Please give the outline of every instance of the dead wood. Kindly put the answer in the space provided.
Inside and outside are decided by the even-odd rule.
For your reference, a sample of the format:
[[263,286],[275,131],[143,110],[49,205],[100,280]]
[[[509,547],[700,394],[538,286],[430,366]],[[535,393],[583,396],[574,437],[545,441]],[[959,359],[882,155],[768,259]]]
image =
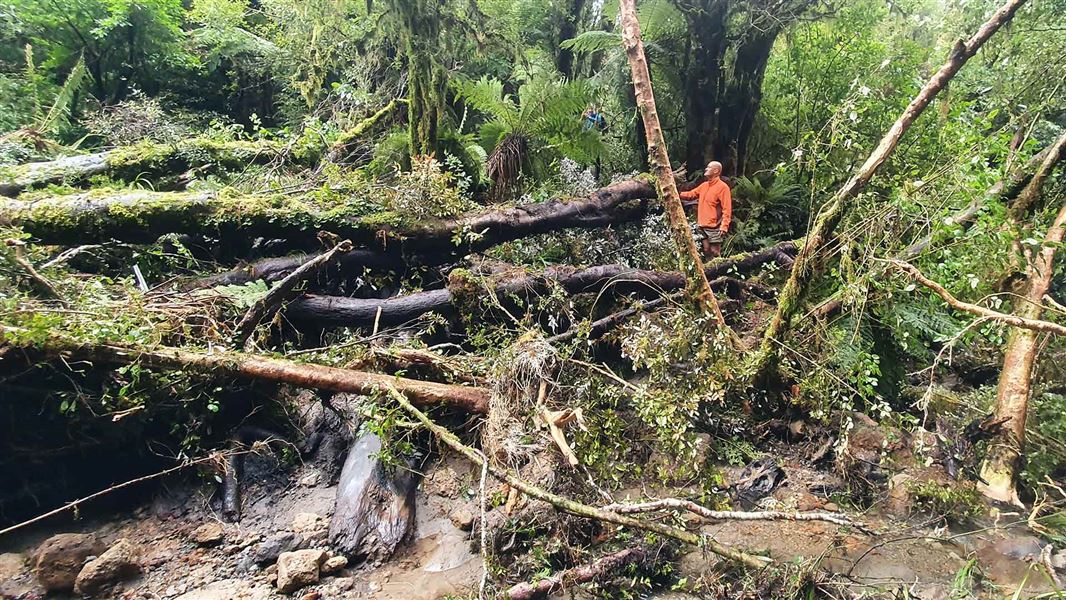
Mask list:
[[421,405],[445,405],[464,411],[481,414],[487,411],[489,390],[482,388],[419,381],[405,378],[247,354],[215,350],[211,353],[195,352],[164,346],[142,347],[105,343],[86,343],[55,332],[43,340],[27,339],[22,329],[0,326],[0,342],[13,347],[40,351],[48,355],[103,364],[126,364],[137,363],[151,368],[179,370],[207,375],[238,377],[285,383],[304,388],[368,394],[392,387],[410,397],[412,402]]
[[566,587],[598,580],[604,580],[620,575],[619,570],[629,565],[647,560],[648,556],[647,551],[641,547],[632,547],[604,556],[589,564],[565,570],[533,583],[524,582],[513,586],[504,593],[504,598],[511,600],[534,600],[547,597],[552,594],[562,592]]
[[[773,562],[770,558],[753,555],[725,546],[704,535],[658,523],[641,520],[580,503],[549,492],[532,485],[504,470],[489,464],[486,469],[492,476],[531,498],[544,501],[567,513],[610,523],[633,529],[653,532],[692,545],[699,546],[724,558],[752,568],[761,568]],[[488,463],[482,453],[462,443],[453,433],[437,424],[416,407],[398,390],[390,389],[389,394],[442,442],[461,454],[476,465],[482,467]]]
[[[310,295],[290,303],[286,310],[286,316],[294,321],[327,326],[368,327],[377,321],[382,328],[405,323],[430,312],[448,316],[454,316],[458,305],[466,301],[472,306],[483,305],[480,296],[481,284],[464,279],[449,282],[449,288],[421,292],[384,299],[363,299],[332,296]],[[640,270],[618,265],[601,265],[582,269],[566,266],[551,267],[539,273],[531,273],[507,271],[494,276],[484,283],[499,299],[511,296],[524,297],[546,293],[555,285],[569,294],[609,292],[614,295],[631,294],[645,299],[684,289],[687,281],[680,272]],[[711,284],[714,289],[727,291],[745,289],[760,297],[770,297],[774,293],[770,288],[720,274],[751,272],[772,261],[780,263],[790,259],[788,252],[795,247],[793,242],[783,242],[766,250],[710,263],[706,271],[707,278],[714,278]]]
[[248,310],[236,327],[233,345],[236,349],[244,347],[257,326],[265,319],[271,318],[281,307],[283,303],[294,298],[300,293],[296,288],[334,262],[337,257],[350,251],[352,247],[351,241],[345,240],[338,244],[332,249],[306,262],[282,280],[252,306]]
[[58,301],[60,305],[66,307],[67,304],[60,293],[50,281],[38,272],[31,262],[25,257],[24,250],[25,242],[15,239],[9,239],[4,242],[8,247],[12,248],[14,261],[20,266],[29,277],[39,294],[47,298]]
[[408,221],[398,224],[383,224],[378,216],[363,216],[358,208],[318,205],[314,199],[301,196],[235,196],[223,193],[124,191],[103,198],[97,193],[70,194],[27,201],[7,199],[0,202],[0,224],[21,227],[47,244],[73,245],[114,240],[148,244],[169,233],[191,233],[224,239],[258,237],[285,239],[292,246],[319,247],[318,233],[324,229],[367,249],[407,255],[430,256],[442,262],[469,252],[476,252],[507,241],[569,227],[584,228],[599,227],[640,218],[650,211],[650,200],[657,196],[653,187],[644,181],[628,180],[602,188],[586,198],[549,201],[510,208],[499,208],[451,219]]
[[777,346],[790,328],[793,317],[800,309],[809,287],[821,263],[827,259],[822,252],[832,238],[837,226],[851,209],[855,198],[893,153],[904,134],[938,94],[990,37],[1011,19],[1026,0],[1009,0],[994,12],[969,40],[956,42],[948,59],[926,83],[897,119],[865,162],[820,211],[792,268],[790,276],[781,291],[777,309],[762,339],[752,370],[758,376],[765,375],[769,366],[775,363]]
[[605,506],[603,509],[621,514],[631,514],[653,512],[668,510],[684,510],[709,520],[779,520],[802,521],[822,521],[844,526],[854,527],[861,530],[867,530],[864,526],[842,515],[823,512],[750,511],[734,511],[712,510],[689,500],[674,498],[665,498],[653,501],[631,504],[624,504],[618,503]]
[[65,157],[54,160],[0,168],[0,195],[14,197],[27,190],[54,184],[80,185],[95,175],[106,175],[114,179],[129,181],[147,176],[154,177],[179,174],[189,169],[243,169],[252,164],[263,164],[277,159],[282,148],[278,145],[261,141],[219,141],[207,139],[191,139],[172,144],[148,143],[93,154]]

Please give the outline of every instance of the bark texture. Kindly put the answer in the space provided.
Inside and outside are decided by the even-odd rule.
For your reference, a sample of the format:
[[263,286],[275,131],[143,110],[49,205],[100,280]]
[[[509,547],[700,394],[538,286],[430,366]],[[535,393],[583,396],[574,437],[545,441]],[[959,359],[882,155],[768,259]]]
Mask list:
[[[642,270],[616,265],[602,265],[581,269],[564,266],[552,267],[536,274],[517,270],[498,274],[483,282],[453,277],[448,288],[421,292],[384,299],[362,299],[332,296],[308,295],[289,304],[285,316],[294,321],[330,326],[368,327],[378,322],[381,327],[399,325],[413,320],[426,313],[433,312],[449,317],[454,316],[460,306],[483,306],[484,286],[490,287],[496,298],[523,297],[547,293],[553,286],[559,286],[568,294],[591,293],[631,294],[641,298],[655,299],[665,292],[676,292],[685,288],[686,278],[679,272]],[[749,272],[769,262],[786,262],[795,246],[793,242],[784,242],[765,251],[717,261],[705,271],[705,277],[716,278],[713,287],[724,290],[746,287],[746,283],[721,275],[733,272]],[[756,295],[765,295],[761,288],[752,290]]]
[[755,359],[754,372],[762,376],[770,365],[775,364],[776,346],[789,329],[791,319],[800,308],[812,280],[824,257],[820,256],[841,221],[851,209],[855,198],[894,151],[903,135],[946,85],[989,38],[1013,17],[1026,0],[1009,0],[996,10],[969,40],[957,42],[949,58],[927,82],[894,123],[864,163],[823,208],[814,223],[798,256],[788,280],[782,289],[777,309],[766,331]]
[[[995,417],[1009,419],[1001,429],[1001,433],[993,440],[980,474],[987,484],[981,488],[986,495],[997,500],[1017,502],[1015,480],[1025,445],[1025,427],[1034,366],[1039,345],[1039,331],[1017,328],[1011,331],[1006,348],[998,386]],[[1054,258],[1057,247],[1062,242],[1066,228],[1066,204],[1064,204],[1045,237],[1043,248],[1035,255],[1027,270],[1028,277],[1024,298],[1019,300],[1014,312],[1018,317],[1037,321],[1042,317],[1044,297],[1048,292],[1054,272]]]
[[649,163],[656,176],[659,190],[674,240],[678,250],[681,271],[689,278],[691,287],[690,292],[702,308],[715,316],[719,327],[727,328],[720,308],[707,280],[702,262],[682,206],[670,163],[666,145],[659,120],[636,12],[636,0],[620,0],[620,11],[623,30],[623,43],[630,67],[638,106],[643,120],[648,142]]
[[465,252],[476,252],[503,242],[568,227],[591,228],[637,219],[647,214],[655,191],[651,184],[633,179],[600,189],[587,198],[559,200],[507,208],[496,208],[482,213],[449,219],[383,224],[379,219],[358,215],[346,206],[317,206],[312,200],[299,196],[232,196],[214,193],[178,193],[129,191],[103,197],[95,193],[66,195],[30,201],[0,200],[0,224],[20,226],[46,244],[82,244],[97,241],[152,242],[167,233],[192,233],[224,238],[257,236],[286,239],[291,243],[317,248],[319,230],[327,230],[366,249],[402,257],[403,253],[452,257]]
[[487,413],[488,389],[419,381],[398,377],[232,352],[201,353],[163,346],[139,347],[105,343],[85,344],[56,333],[43,340],[25,338],[23,330],[0,326],[0,344],[40,351],[51,356],[59,356],[103,364],[127,364],[136,363],[153,368],[265,380],[311,389],[368,394],[391,387],[398,390],[418,405],[448,405],[464,411],[482,414]]
[[619,570],[631,564],[642,562],[648,558],[647,551],[641,547],[633,547],[604,556],[589,564],[559,572],[533,583],[524,582],[513,586],[506,591],[503,597],[509,600],[535,600],[545,598],[554,593],[561,592],[567,587],[597,580],[607,580],[621,575]]

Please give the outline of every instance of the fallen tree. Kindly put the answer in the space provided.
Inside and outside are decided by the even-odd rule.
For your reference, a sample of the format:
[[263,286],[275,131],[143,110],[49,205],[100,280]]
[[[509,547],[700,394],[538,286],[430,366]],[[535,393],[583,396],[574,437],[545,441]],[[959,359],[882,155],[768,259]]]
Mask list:
[[132,181],[145,176],[156,177],[180,174],[190,169],[209,171],[224,169],[239,170],[253,164],[262,164],[278,159],[282,150],[280,145],[262,141],[223,141],[206,138],[196,138],[172,144],[148,142],[93,154],[65,157],[50,161],[25,164],[0,168],[0,195],[14,197],[27,190],[55,184],[78,185],[96,175],[104,175],[117,180]]
[[896,149],[902,137],[940,92],[965,64],[1002,26],[1011,20],[1025,0],[1008,0],[993,13],[985,23],[966,41],[959,40],[954,46],[948,59],[925,84],[900,115],[863,164],[821,209],[794,264],[789,278],[782,288],[778,305],[755,356],[752,372],[759,376],[766,374],[770,366],[776,364],[777,346],[790,328],[792,318],[800,309],[811,283],[825,258],[821,254],[834,235],[836,228],[850,210],[859,194]]
[[[455,314],[456,308],[465,303],[481,304],[479,298],[487,287],[497,298],[543,294],[556,285],[569,294],[609,292],[613,294],[631,294],[645,298],[653,298],[686,288],[686,277],[680,272],[643,270],[616,265],[601,265],[582,269],[566,266],[551,267],[539,273],[512,270],[499,273],[482,282],[454,271],[447,288],[414,293],[385,299],[362,299],[334,296],[308,295],[289,304],[285,314],[290,320],[329,326],[390,326],[408,322],[426,313],[433,312],[448,316]],[[727,290],[753,286],[724,274],[750,272],[766,263],[787,264],[790,260],[789,251],[795,249],[794,242],[783,242],[766,250],[712,263],[705,271],[713,289]],[[754,294],[765,296],[769,290],[755,285]]]
[[210,353],[190,351],[166,346],[143,347],[109,343],[86,343],[58,333],[50,333],[46,336],[28,335],[25,329],[0,326],[0,346],[40,352],[47,357],[60,357],[66,360],[80,360],[98,364],[125,365],[134,363],[151,368],[182,371],[214,376],[227,376],[286,383],[303,388],[367,394],[382,390],[390,386],[420,405],[445,405],[469,412],[483,414],[487,412],[489,391],[483,388],[418,381],[411,379],[234,352],[214,351]]
[[325,230],[351,240],[355,245],[396,256],[407,254],[454,256],[463,252],[475,252],[509,240],[570,227],[589,228],[638,219],[647,214],[656,195],[653,185],[636,179],[607,186],[585,198],[550,201],[508,208],[495,208],[482,213],[449,219],[413,221],[391,212],[392,223],[379,213],[369,216],[360,213],[366,209],[347,203],[324,205],[307,196],[263,195],[242,196],[229,193],[206,193],[125,191],[102,197],[97,192],[57,196],[31,201],[9,200],[0,202],[0,224],[20,227],[47,244],[81,244],[114,240],[136,243],[150,243],[167,233],[187,233],[220,237],[252,237],[281,238],[296,246],[318,247],[318,232]]

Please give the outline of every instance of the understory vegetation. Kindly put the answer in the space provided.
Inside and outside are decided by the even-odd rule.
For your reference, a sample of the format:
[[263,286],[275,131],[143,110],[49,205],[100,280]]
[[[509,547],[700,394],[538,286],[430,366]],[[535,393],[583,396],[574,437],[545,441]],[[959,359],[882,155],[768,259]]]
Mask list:
[[[640,597],[670,591],[711,598],[907,597],[910,582],[872,583],[851,577],[856,565],[783,555],[706,526],[717,519],[679,505],[640,510],[619,503],[681,498],[707,511],[828,512],[847,520],[837,541],[866,534],[937,539],[1016,522],[1048,550],[1039,583],[1062,581],[1066,515],[1066,262],[1061,255],[1066,217],[1066,6],[1060,0],[879,1],[639,0],[639,53],[626,32],[629,0],[381,0],[0,0],[0,538],[26,521],[107,487],[185,464],[199,486],[232,486],[234,452],[273,453],[290,472],[313,460],[304,417],[310,404],[345,417],[336,428],[345,449],[328,469],[335,484],[349,446],[368,435],[382,441],[375,468],[394,491],[416,483],[431,461],[469,449],[488,465],[481,480],[466,481],[476,511],[471,546],[485,561],[487,582],[468,581],[470,596],[528,598],[522,588],[615,556],[624,565],[578,580],[591,597]],[[693,190],[715,160],[732,192],[732,222],[718,257],[697,256],[678,240],[669,181]],[[955,581],[942,581],[952,598],[999,597],[1016,589],[981,571],[974,549]],[[695,544],[722,561],[696,575],[684,561]],[[337,553],[386,562],[403,544]],[[643,59],[655,94],[651,107],[640,94]],[[455,445],[420,419],[422,415],[456,433]],[[806,492],[783,498],[779,475]]]

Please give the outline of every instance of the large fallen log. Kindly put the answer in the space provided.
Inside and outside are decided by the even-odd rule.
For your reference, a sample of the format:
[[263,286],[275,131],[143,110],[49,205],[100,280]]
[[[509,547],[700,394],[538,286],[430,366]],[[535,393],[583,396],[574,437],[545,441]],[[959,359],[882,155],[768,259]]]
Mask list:
[[0,201],[0,224],[21,227],[47,244],[83,244],[98,241],[151,242],[168,233],[191,233],[222,238],[243,236],[287,239],[291,245],[318,247],[318,231],[327,230],[366,248],[392,253],[450,256],[479,251],[503,242],[569,227],[589,228],[638,219],[647,214],[656,195],[653,185],[636,179],[605,187],[585,198],[550,201],[509,208],[496,208],[482,213],[449,219],[413,221],[396,214],[400,224],[384,223],[381,214],[366,216],[358,203],[323,205],[306,196],[259,195],[248,196],[209,192],[202,193],[127,191],[101,198],[98,192],[57,196],[30,201],[10,200]]
[[[650,299],[685,288],[686,279],[681,272],[642,270],[616,265],[601,265],[582,269],[566,266],[551,267],[541,272],[509,271],[494,275],[481,282],[453,275],[447,288],[414,293],[385,299],[363,299],[334,296],[309,295],[288,304],[285,315],[291,320],[325,326],[370,326],[376,322],[383,327],[405,323],[431,312],[449,316],[455,315],[456,307],[466,302],[479,303],[485,287],[489,287],[497,298],[542,294],[557,285],[569,294],[609,291],[613,294],[628,294]],[[771,261],[787,267],[797,246],[789,240],[759,252],[713,262],[704,270],[714,289],[734,290],[739,285],[737,280],[724,274],[750,272]],[[765,295],[762,288],[753,291],[758,295]]]
[[123,365],[136,363],[150,368],[183,371],[207,375],[239,377],[285,383],[304,388],[367,394],[393,387],[419,405],[448,405],[464,411],[483,414],[487,412],[489,391],[484,388],[436,383],[268,357],[216,350],[210,353],[190,351],[166,346],[142,347],[108,343],[88,344],[60,333],[52,333],[42,339],[36,335],[28,336],[26,330],[0,325],[0,347],[11,347],[40,352],[68,360],[79,360],[97,364]]
[[15,196],[26,190],[57,184],[78,185],[97,175],[105,175],[117,180],[130,181],[146,176],[155,177],[180,174],[190,169],[212,170],[227,169],[242,169],[252,164],[261,164],[277,159],[281,150],[281,145],[260,141],[222,141],[205,138],[196,138],[172,144],[165,144],[148,142],[93,154],[66,157],[50,161],[25,164],[0,168],[0,195]]

